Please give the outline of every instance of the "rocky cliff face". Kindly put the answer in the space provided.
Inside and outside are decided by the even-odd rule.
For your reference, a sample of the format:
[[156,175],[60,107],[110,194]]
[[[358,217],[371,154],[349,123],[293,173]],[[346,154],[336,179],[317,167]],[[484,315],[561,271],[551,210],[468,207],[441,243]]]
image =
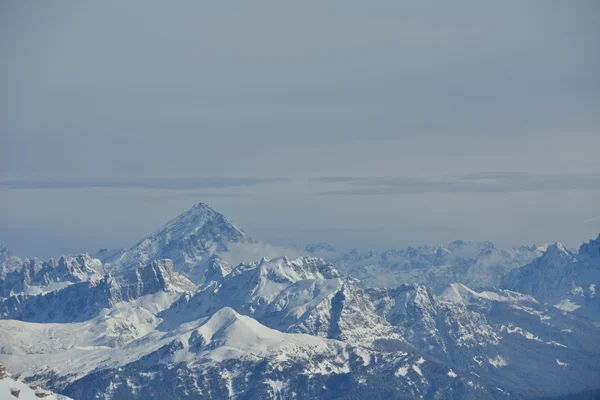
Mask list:
[[576,255],[559,243],[550,246],[543,255],[524,267],[514,271],[502,280],[501,287],[528,294],[561,310],[597,320],[600,320],[600,301],[597,294],[597,289],[600,285],[600,236],[596,239],[581,245]]
[[6,273],[4,279],[0,283],[0,297],[7,297],[19,293],[36,294],[54,290],[67,286],[73,283],[85,281],[95,278],[104,274],[103,264],[97,259],[93,259],[87,254],[73,256],[62,256],[58,260],[52,259],[46,262],[42,262],[37,259],[26,259],[20,262],[20,266],[14,266],[11,271]]
[[144,296],[160,292],[171,293],[180,293],[196,289],[194,285],[188,279],[173,271],[173,263],[169,260],[155,260],[147,265],[117,276],[106,275],[93,279],[72,284],[62,289],[38,295],[21,294],[12,296],[0,302],[0,314],[3,318],[34,322],[63,322],[84,321],[92,318],[97,315],[103,310],[111,307],[120,302],[125,302],[134,300]]

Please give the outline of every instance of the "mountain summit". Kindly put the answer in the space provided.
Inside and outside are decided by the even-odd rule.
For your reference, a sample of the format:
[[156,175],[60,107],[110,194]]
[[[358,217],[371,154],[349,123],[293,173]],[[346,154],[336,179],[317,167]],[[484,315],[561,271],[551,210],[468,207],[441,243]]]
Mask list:
[[212,245],[216,246],[218,250],[222,251],[227,249],[227,242],[240,241],[246,234],[237,228],[225,217],[206,204],[199,202],[194,205],[188,210],[184,212],[170,221],[158,231],[149,237],[141,241],[143,242],[151,238],[156,238],[165,242],[169,242],[181,240],[189,240],[194,238],[203,239],[209,239]]
[[191,208],[170,221],[156,232],[146,237],[130,248],[117,253],[104,260],[114,268],[138,267],[157,259],[172,259],[176,271],[184,274],[196,283],[204,282],[208,259],[217,252],[223,252],[228,250],[228,246],[232,243],[248,242],[252,241],[243,231],[235,227],[232,222],[206,204],[198,203]]

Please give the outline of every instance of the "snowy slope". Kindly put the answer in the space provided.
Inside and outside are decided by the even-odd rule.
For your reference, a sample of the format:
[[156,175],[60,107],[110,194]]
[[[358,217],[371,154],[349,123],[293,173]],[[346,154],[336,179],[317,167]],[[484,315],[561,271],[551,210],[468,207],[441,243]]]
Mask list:
[[70,398],[62,395],[58,395],[48,391],[38,388],[32,388],[28,385],[20,381],[7,377],[0,380],[0,399],[10,400],[11,398],[17,400],[38,400],[42,398],[46,400],[69,400]]
[[39,387],[28,385],[21,381],[7,374],[4,365],[0,362],[0,399],[38,400],[41,398],[48,400],[72,400],[65,396],[59,395]]
[[[351,346],[343,342],[310,335],[286,333],[271,329],[226,307],[215,312],[211,317],[192,321],[178,329],[167,332],[156,330],[118,349],[114,348],[79,344],[76,348],[48,350],[29,356],[24,354],[7,358],[6,362],[20,373],[34,377],[34,371],[23,369],[23,359],[41,358],[46,373],[59,373],[63,379],[51,378],[50,382],[75,399],[90,399],[100,395],[107,398],[194,398],[201,396],[216,398],[284,398],[309,396],[313,398],[323,396],[323,390],[330,392],[328,398],[378,389],[381,398],[400,398],[407,395],[420,397],[433,392],[449,397],[454,393],[464,393],[466,398],[493,398],[492,394],[498,390],[492,384],[475,376],[449,375],[450,370],[444,365],[407,352],[381,352]],[[29,329],[30,324],[19,322],[21,329]],[[67,341],[67,337],[57,337],[56,341]],[[88,368],[89,363],[98,367],[94,370]]]

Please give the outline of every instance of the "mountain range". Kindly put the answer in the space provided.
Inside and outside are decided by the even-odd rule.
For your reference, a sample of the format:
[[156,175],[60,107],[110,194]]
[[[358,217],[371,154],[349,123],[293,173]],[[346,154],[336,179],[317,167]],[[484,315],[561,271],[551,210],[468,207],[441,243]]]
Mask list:
[[355,249],[337,254],[328,244],[307,245],[306,250],[310,253],[319,256],[337,265],[346,273],[360,279],[367,286],[395,286],[402,283],[417,282],[432,287],[437,292],[443,291],[449,284],[458,282],[463,283],[474,289],[481,289],[499,285],[502,277],[511,271],[527,264],[544,253],[548,245],[536,246],[523,246],[506,250],[496,248],[490,241],[481,242],[457,240],[445,246],[424,246],[378,251],[373,250],[363,251]]
[[[35,258],[19,259],[5,247],[0,248],[0,362],[21,381],[42,386],[75,399],[213,399],[228,398],[245,399],[474,398],[554,398],[562,396],[594,396],[600,394],[600,301],[595,293],[600,281],[600,236],[572,251],[559,243],[502,250],[487,242],[455,241],[446,246],[426,246],[380,251],[369,250],[340,252],[324,242],[306,246],[303,256],[252,259],[264,246],[206,204],[200,202],[130,248],[103,249],[94,255],[69,255],[43,262]],[[243,262],[230,264],[232,249]]]

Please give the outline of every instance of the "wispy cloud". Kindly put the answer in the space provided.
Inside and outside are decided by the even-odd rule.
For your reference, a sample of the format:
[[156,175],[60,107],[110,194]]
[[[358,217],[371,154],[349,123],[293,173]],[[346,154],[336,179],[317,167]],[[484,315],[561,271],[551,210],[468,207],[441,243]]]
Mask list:
[[155,189],[178,190],[238,188],[283,181],[287,179],[275,178],[248,178],[226,177],[145,177],[126,178],[112,177],[28,177],[26,178],[12,178],[0,180],[0,186],[11,189],[73,189],[96,188],[129,189]]
[[173,195],[179,198],[191,198],[198,199],[216,197],[233,197],[231,198],[240,197],[246,197],[251,196],[251,194],[245,193],[233,193],[227,192],[209,193],[205,192],[185,191],[176,191]]
[[318,177],[320,178],[315,178],[311,179],[312,182],[323,183],[346,183],[353,182],[362,181],[370,179],[374,179],[376,178],[362,177]]
[[464,175],[453,175],[437,178],[408,178],[386,177],[324,177],[311,180],[314,182],[328,184],[340,184],[344,187],[333,190],[323,191],[318,194],[325,195],[383,195],[405,193],[484,193],[507,192],[546,191],[590,190],[600,190],[600,174],[531,174],[523,172],[478,172]]
[[258,241],[251,243],[234,243],[230,245],[227,252],[219,253],[219,256],[231,265],[235,266],[240,263],[247,262],[259,261],[264,257],[269,258],[269,259],[283,256],[287,256],[291,258],[296,258],[306,254],[301,249],[277,246],[264,242]]

